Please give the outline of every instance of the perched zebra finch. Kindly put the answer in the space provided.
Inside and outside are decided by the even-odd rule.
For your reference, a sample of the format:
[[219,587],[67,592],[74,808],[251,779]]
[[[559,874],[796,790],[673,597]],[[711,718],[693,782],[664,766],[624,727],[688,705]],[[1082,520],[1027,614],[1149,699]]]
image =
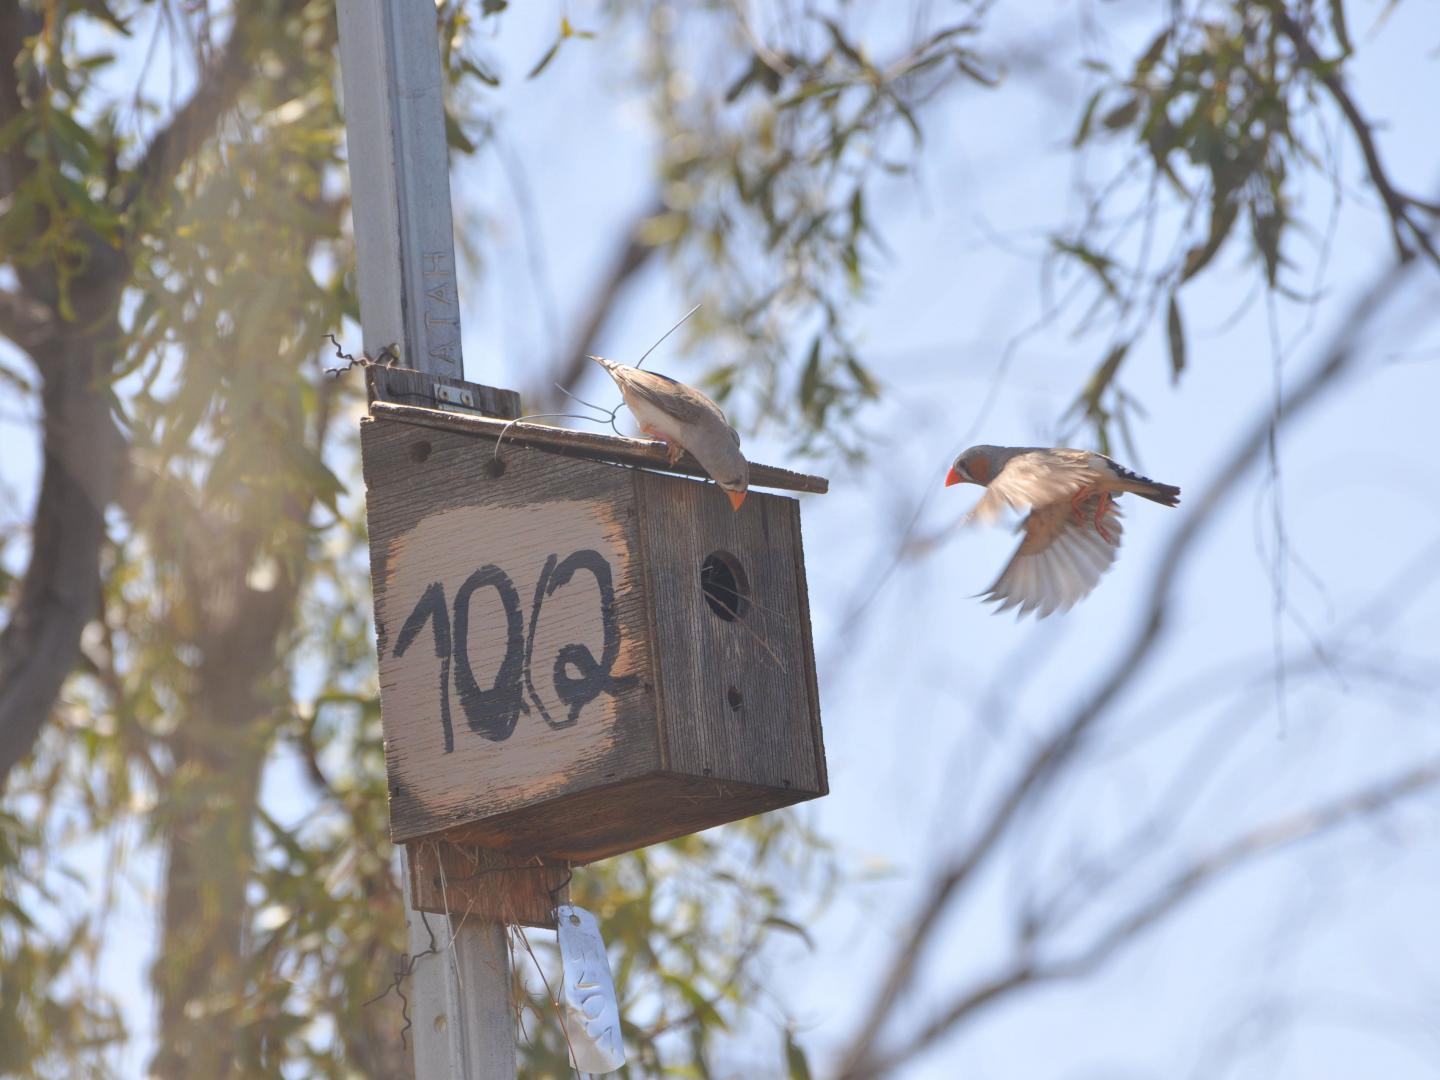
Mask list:
[[607,371],[618,386],[624,400],[643,432],[666,443],[669,461],[673,466],[682,451],[688,451],[727,495],[734,510],[738,511],[746,496],[749,472],[748,464],[740,450],[740,436],[730,425],[720,407],[699,391],[670,377],[595,356],[590,356]]

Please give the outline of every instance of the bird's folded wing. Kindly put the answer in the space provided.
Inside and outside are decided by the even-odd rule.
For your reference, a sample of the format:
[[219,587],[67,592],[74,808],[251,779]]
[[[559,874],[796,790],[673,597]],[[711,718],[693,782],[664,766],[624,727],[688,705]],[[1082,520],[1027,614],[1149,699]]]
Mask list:
[[1001,516],[1005,507],[1019,510],[1028,507],[1040,508],[1062,500],[1066,502],[1080,490],[1095,481],[1095,474],[1089,466],[1089,455],[1039,449],[1017,454],[1006,463],[989,483],[985,494],[968,517],[989,523]]
[[[629,367],[621,367],[611,372],[624,389],[646,403],[685,424],[712,423],[716,421],[729,427],[728,422],[720,408],[692,387],[663,375]],[[739,444],[739,436],[735,433],[734,440]]]
[[1066,611],[1089,593],[1114,562],[1123,532],[1118,509],[1111,503],[1102,521],[1108,540],[1095,527],[1091,517],[1097,504],[1094,497],[1082,505],[1083,522],[1076,522],[1067,501],[1048,505],[1031,513],[1021,527],[1026,537],[983,599],[1001,602],[996,612],[1018,607],[1020,617],[1034,610],[1042,618],[1058,610]]

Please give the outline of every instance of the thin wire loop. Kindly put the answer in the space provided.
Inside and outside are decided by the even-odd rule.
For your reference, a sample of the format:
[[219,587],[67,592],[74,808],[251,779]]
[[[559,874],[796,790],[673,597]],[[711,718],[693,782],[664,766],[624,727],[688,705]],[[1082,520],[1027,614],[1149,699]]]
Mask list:
[[671,334],[688,320],[702,305],[697,303],[643,354],[634,366],[639,370],[647,357]]

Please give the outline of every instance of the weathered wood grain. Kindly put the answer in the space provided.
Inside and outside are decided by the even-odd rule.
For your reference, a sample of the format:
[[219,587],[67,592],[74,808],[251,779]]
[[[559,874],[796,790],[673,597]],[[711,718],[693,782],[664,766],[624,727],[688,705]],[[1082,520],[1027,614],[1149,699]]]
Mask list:
[[[597,459],[699,477],[707,476],[699,463],[686,452],[673,467],[666,463],[666,451],[659,442],[520,422],[506,427],[506,421],[457,413],[448,413],[377,401],[371,405],[371,416],[408,420],[418,425],[495,437],[505,430],[505,446],[533,446],[568,456]],[[828,492],[828,480],[822,477],[799,473],[773,466],[750,462],[750,486],[822,494]]]
[[[713,487],[642,472],[638,477],[641,528],[664,721],[666,766],[670,771],[817,795],[826,790],[817,742],[818,710],[809,676],[811,657],[796,544],[799,508],[794,498],[753,493],[737,514]],[[726,620],[705,602],[701,584],[701,565],[715,554],[735,567],[746,582],[737,617]]]
[[490,850],[486,848],[434,840],[422,840],[407,845],[413,906],[420,911],[553,929],[555,925],[554,906],[568,901],[571,870],[567,861]]
[[828,795],[828,769],[825,754],[820,708],[820,698],[808,590],[808,581],[805,566],[801,515],[798,511],[792,516],[793,531],[792,556],[795,569],[799,625],[803,635],[803,672],[807,689],[812,737],[818,780],[818,795]]
[[537,852],[580,865],[816,797],[810,793],[659,772],[519,809],[454,830],[446,839],[519,852]]
[[[493,440],[379,420],[362,424],[383,713],[390,784],[392,838],[406,840],[431,835],[473,819],[659,768],[644,596],[633,573],[633,554],[637,549],[631,471],[593,462],[568,461],[557,471],[554,456],[532,451],[510,454],[502,477],[487,475]],[[478,687],[491,687],[506,660],[517,611],[528,663],[518,714],[498,730],[476,729],[456,688],[460,641],[442,698],[433,623],[411,636],[403,657],[395,656],[401,633],[427,591],[453,619],[452,638],[459,628],[456,606],[473,574],[495,566],[511,581],[513,609],[507,614],[496,587],[470,589],[463,655]],[[611,669],[613,687],[573,713],[557,693],[557,664],[563,678],[577,670],[560,659],[584,649],[598,660],[605,648],[598,589],[593,574],[581,570],[542,601],[538,623],[534,618],[536,584],[554,555],[556,565],[578,551],[594,551],[611,569],[618,651]],[[448,712],[452,737],[447,750],[443,720]]]
[[[362,428],[392,833],[396,840],[435,839],[575,862],[593,860],[824,794],[827,788],[796,500],[756,491],[737,514],[715,485],[507,440],[495,455],[497,424],[378,404]],[[521,881],[493,851],[445,856],[474,861],[497,886],[465,900],[490,909],[506,904],[536,920],[549,900]],[[738,619],[721,618],[705,601],[701,564],[717,552],[745,579]]]

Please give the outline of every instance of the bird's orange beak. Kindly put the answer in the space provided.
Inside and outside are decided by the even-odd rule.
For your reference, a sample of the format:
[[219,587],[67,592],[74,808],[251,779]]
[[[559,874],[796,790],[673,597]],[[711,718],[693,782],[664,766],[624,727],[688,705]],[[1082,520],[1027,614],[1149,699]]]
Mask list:
[[951,486],[965,482],[964,478],[952,466],[948,471],[944,486]]
[[725,491],[734,511],[738,511],[745,500],[747,493],[746,491]]

